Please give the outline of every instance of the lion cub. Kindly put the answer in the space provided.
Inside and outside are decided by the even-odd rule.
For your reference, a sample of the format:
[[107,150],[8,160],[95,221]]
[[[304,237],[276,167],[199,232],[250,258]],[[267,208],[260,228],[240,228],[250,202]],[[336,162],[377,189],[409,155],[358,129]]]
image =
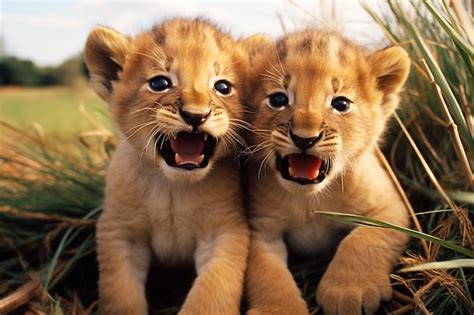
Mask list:
[[[324,252],[333,245],[341,231],[348,228],[316,214],[315,210],[342,212],[366,216],[404,226],[408,225],[407,211],[395,188],[374,153],[388,118],[398,105],[398,95],[409,73],[409,59],[405,51],[398,47],[367,53],[355,44],[335,33],[308,30],[287,35],[274,44],[263,40],[251,46],[251,72],[246,99],[252,113],[249,119],[255,129],[250,138],[252,155],[247,177],[249,196],[251,239],[247,276],[246,280],[251,314],[308,314],[308,309],[287,267],[287,248],[300,254],[307,255]],[[392,291],[388,274],[408,240],[405,236],[395,231],[364,227],[356,227],[342,240],[318,287],[316,297],[326,314],[359,314],[363,311],[370,314],[377,310],[381,299],[390,299]]]
[[127,37],[109,28],[100,27],[92,31],[88,38],[85,49],[85,59],[91,74],[91,83],[96,92],[108,103],[114,120],[123,137],[114,155],[108,170],[104,207],[97,226],[97,247],[100,275],[99,284],[100,312],[107,314],[147,314],[147,304],[144,287],[152,254],[165,265],[194,261],[198,275],[179,314],[238,314],[242,292],[249,240],[249,234],[244,215],[239,184],[239,174],[232,157],[234,148],[241,139],[237,132],[243,111],[239,98],[241,75],[246,69],[244,54],[236,49],[234,41],[211,24],[202,20],[172,19],[134,37]]

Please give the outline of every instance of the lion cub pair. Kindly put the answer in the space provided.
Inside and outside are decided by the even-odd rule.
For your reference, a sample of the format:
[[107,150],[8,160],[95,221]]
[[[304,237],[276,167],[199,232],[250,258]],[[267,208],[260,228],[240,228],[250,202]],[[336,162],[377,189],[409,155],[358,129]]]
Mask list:
[[[317,215],[315,210],[355,213],[406,226],[407,218],[404,206],[373,152],[387,119],[397,106],[399,92],[408,74],[409,60],[402,48],[391,48],[370,54],[336,34],[310,30],[288,35],[275,42],[258,35],[238,42],[204,20],[173,19],[135,37],[127,37],[111,29],[99,27],[90,34],[85,49],[85,56],[94,90],[109,104],[112,116],[123,137],[108,170],[104,209],[97,226],[97,248],[100,273],[100,312],[106,314],[146,314],[145,284],[152,254],[167,265],[194,260],[197,276],[179,314],[239,314],[244,285],[249,304],[249,314],[308,314],[308,309],[287,267],[287,246],[307,255],[326,249],[339,231],[346,228]],[[406,241],[400,233],[357,226],[344,238],[320,283],[316,297],[326,314],[349,314],[372,313],[378,308],[380,300],[391,296],[389,273]],[[252,152],[244,174],[248,205],[243,205],[240,187],[240,172],[235,162],[236,150],[245,144],[242,134],[244,129],[250,129],[246,139],[250,146],[242,149]]]

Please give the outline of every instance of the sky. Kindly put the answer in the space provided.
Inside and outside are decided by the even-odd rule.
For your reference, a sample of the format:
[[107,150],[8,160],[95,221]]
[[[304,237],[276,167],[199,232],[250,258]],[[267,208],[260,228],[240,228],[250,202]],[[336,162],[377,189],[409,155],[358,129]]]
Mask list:
[[[382,39],[382,32],[360,5],[358,0],[316,0],[311,2],[294,0],[294,5],[289,0],[261,1],[206,1],[118,0],[51,0],[47,1],[33,0],[0,0],[0,38],[7,54],[34,61],[38,65],[57,65],[66,59],[81,52],[88,34],[97,25],[109,26],[127,35],[132,35],[150,28],[164,19],[175,16],[187,17],[206,16],[236,37],[246,36],[256,33],[263,33],[276,37],[283,34],[283,24],[287,31],[302,29],[311,24],[327,25],[330,18],[334,1],[335,22],[329,23],[347,36],[363,44],[371,44]],[[365,0],[376,9],[377,5],[376,0]]]

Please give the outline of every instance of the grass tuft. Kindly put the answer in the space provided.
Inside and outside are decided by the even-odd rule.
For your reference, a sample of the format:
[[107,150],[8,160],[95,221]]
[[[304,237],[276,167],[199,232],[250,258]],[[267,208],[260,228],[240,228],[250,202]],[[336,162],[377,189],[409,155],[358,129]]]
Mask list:
[[[19,288],[18,296],[25,295],[40,301],[40,307],[54,314],[61,304],[54,296],[54,292],[61,291],[66,293],[62,298],[73,299],[74,293],[69,287],[78,280],[70,275],[74,268],[76,272],[87,272],[77,267],[79,262],[92,259],[95,247],[94,236],[95,221],[102,202],[105,170],[108,160],[99,152],[86,148],[78,141],[65,148],[44,139],[36,132],[25,132],[0,121],[0,258],[0,277],[2,281],[0,288],[0,296]],[[0,299],[0,313],[5,313],[17,306],[18,299],[2,305]],[[95,297],[84,296],[83,303],[92,303]],[[96,286],[92,277],[92,287]],[[97,269],[94,265],[92,271]]]

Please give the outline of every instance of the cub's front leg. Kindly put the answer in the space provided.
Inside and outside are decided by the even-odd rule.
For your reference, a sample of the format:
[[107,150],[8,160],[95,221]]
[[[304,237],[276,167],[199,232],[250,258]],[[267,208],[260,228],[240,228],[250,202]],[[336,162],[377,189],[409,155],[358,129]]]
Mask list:
[[[390,300],[392,292],[389,276],[391,270],[396,263],[408,240],[407,236],[399,232],[387,229],[364,227],[357,227],[341,242],[334,257],[322,278],[317,291],[317,302],[323,306],[325,314],[368,314],[372,314],[379,308],[380,300]],[[408,226],[408,212],[399,195],[382,169],[374,167],[378,161],[374,161],[365,173],[365,177],[359,176],[358,185],[352,189],[348,186],[347,197],[362,210],[357,213],[365,216],[403,226]],[[373,186],[372,182],[378,182],[377,186]]]
[[246,288],[249,305],[248,315],[294,314],[299,315],[308,314],[307,306],[287,266],[287,249],[282,238],[282,232],[276,227],[280,224],[269,218],[253,218],[252,223],[253,227],[246,278]]
[[325,314],[363,314],[372,314],[379,308],[380,300],[389,300],[392,294],[392,290],[389,277],[390,272],[405,243],[406,238],[394,232],[381,231],[371,228],[361,227],[356,229],[341,242],[334,258],[322,278],[317,291],[317,301],[324,309]]
[[230,215],[226,215],[225,222],[221,222],[218,227],[214,226],[213,229],[218,229],[214,232],[207,233],[209,237],[199,242],[195,257],[196,261],[196,267],[198,275],[191,289],[179,314],[184,315],[189,315],[240,314],[239,310],[243,291],[244,275],[248,253],[249,239],[249,233],[247,225],[244,218]]
[[123,219],[117,218],[110,215],[105,211],[99,220],[97,227],[97,251],[99,267],[99,314],[147,314],[147,304],[145,296],[145,283],[148,270],[151,252],[145,240],[125,226]]

